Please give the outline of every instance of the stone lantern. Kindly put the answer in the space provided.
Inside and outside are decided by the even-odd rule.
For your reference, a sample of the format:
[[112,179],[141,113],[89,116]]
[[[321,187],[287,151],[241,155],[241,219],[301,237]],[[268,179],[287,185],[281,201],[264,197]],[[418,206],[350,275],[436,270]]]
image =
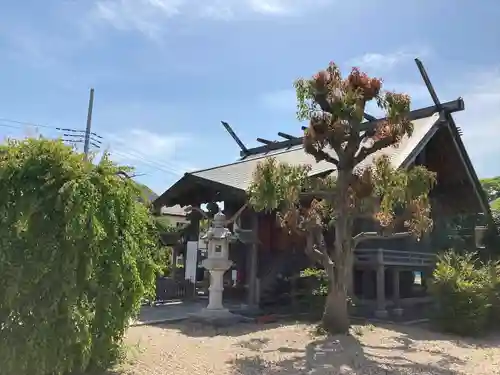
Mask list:
[[218,316],[226,314],[230,314],[228,310],[223,307],[223,274],[234,264],[229,258],[229,244],[238,239],[229,229],[225,227],[226,223],[226,217],[221,211],[213,217],[212,225],[207,232],[202,238],[207,244],[207,258],[202,262],[202,266],[209,271],[210,275],[209,298],[208,306],[203,311],[204,315],[211,315]]

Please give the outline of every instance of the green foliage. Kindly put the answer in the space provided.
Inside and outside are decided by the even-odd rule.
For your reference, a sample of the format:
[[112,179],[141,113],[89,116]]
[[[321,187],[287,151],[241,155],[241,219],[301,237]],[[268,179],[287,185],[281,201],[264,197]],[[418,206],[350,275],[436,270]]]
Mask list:
[[486,331],[492,323],[492,318],[498,319],[500,290],[499,265],[491,262],[485,263],[480,262],[475,253],[460,254],[450,251],[440,256],[433,274],[433,281],[429,286],[431,294],[438,303],[434,318],[438,326],[445,331],[462,335],[477,335]]
[[311,166],[294,166],[277,162],[276,158],[268,158],[263,162],[258,164],[253,174],[253,179],[248,191],[249,201],[250,205],[258,211],[265,211],[270,212],[275,210],[284,206],[287,208],[297,203],[306,181]]
[[[294,166],[284,163],[279,163],[273,158],[267,158],[256,167],[248,192],[250,205],[258,211],[278,211],[283,219],[283,224],[293,231],[300,230],[307,233],[306,222],[318,216],[327,229],[335,225],[337,206],[343,204],[336,199],[340,194],[336,179],[330,177],[312,179],[307,177],[311,166]],[[386,227],[397,224],[396,218],[402,220],[407,228],[418,236],[427,230],[432,224],[428,194],[435,182],[435,174],[420,166],[405,171],[392,168],[388,157],[382,157],[375,161],[374,167],[361,176],[353,176],[350,186],[353,215],[360,212],[372,214]],[[306,208],[303,197],[310,196],[319,198]],[[374,206],[373,202],[381,202]]]
[[59,375],[108,367],[119,359],[121,341],[131,318],[137,313],[142,298],[153,294],[158,268],[152,259],[157,249],[158,239],[148,209],[136,199],[139,193],[136,186],[131,180],[120,175],[120,170],[105,155],[96,166],[61,142],[39,139],[29,139],[21,141],[10,141],[0,147],[0,268],[0,374]]
[[482,186],[490,202],[497,200],[500,196],[500,176],[495,176],[497,177],[489,178],[485,178],[480,180]]
[[490,203],[491,209],[499,213],[500,213],[500,197],[498,198],[497,198]]
[[155,200],[159,196],[147,186],[138,182],[134,181],[140,194],[140,199],[144,202],[148,204]]
[[312,295],[322,296],[326,296],[328,293],[328,281],[326,272],[322,269],[314,268],[308,268],[301,271],[300,276],[302,278],[309,278],[315,280],[312,290]]
[[157,230],[161,233],[168,233],[175,232],[179,229],[173,225],[171,220],[169,217],[160,215],[153,215],[153,220],[156,226]]
[[500,271],[500,261],[490,261],[487,266],[489,272],[491,289],[490,290],[490,295],[491,311],[490,318],[491,326],[496,329],[500,328]]
[[405,225],[410,231],[419,236],[426,232],[433,225],[430,215],[430,203],[428,195],[436,181],[436,174],[428,170],[422,166],[416,166],[408,170],[396,169],[391,168],[389,157],[383,156],[375,161],[375,165],[371,174],[371,181],[374,191],[374,195],[380,200],[379,211],[376,215],[385,228],[395,221],[398,215],[405,220]]
[[300,271],[300,277],[298,280],[296,292],[295,296],[302,311],[306,312],[316,317],[320,317],[329,291],[329,281],[325,270],[320,268],[308,268]]
[[173,252],[171,247],[165,246],[157,246],[152,254],[152,258],[155,264],[158,265],[158,275],[167,277],[171,276],[172,268],[172,256]]
[[500,211],[493,211],[492,213],[494,225],[498,228],[500,228]]

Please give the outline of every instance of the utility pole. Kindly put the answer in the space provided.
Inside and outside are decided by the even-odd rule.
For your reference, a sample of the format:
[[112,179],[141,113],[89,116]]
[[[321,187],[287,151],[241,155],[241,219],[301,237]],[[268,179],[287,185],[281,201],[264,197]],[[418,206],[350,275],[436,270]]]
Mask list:
[[89,103],[88,108],[87,121],[85,134],[84,147],[84,153],[87,158],[88,156],[90,143],[91,129],[92,114],[94,97],[94,88],[91,88],[90,91]]

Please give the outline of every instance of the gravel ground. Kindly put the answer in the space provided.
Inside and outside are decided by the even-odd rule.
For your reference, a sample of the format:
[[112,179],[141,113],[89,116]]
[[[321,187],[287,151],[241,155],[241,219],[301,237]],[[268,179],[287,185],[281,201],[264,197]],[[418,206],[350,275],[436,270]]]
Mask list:
[[128,361],[117,373],[135,375],[181,375],[236,374],[245,375],[354,374],[422,374],[442,375],[449,374],[489,375],[500,374],[500,336],[482,340],[467,340],[438,334],[418,327],[384,326],[353,326],[352,335],[328,337],[315,334],[313,326],[304,324],[292,324],[288,325],[268,324],[264,325],[246,324],[217,330],[199,325],[182,323],[176,325],[131,327],[127,335]]

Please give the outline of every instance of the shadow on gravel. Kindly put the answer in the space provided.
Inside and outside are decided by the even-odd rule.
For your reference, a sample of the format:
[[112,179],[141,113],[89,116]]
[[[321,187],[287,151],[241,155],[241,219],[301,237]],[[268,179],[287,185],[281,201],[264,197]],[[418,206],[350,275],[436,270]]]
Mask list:
[[[411,346],[412,339],[404,337],[398,350],[381,347],[369,347],[362,345],[354,336],[334,336],[317,339],[311,342],[302,350],[291,349],[286,347],[276,349],[288,358],[276,362],[267,362],[258,354],[265,352],[264,348],[266,343],[250,342],[239,344],[255,351],[255,355],[235,359],[230,362],[234,375],[293,375],[306,374],[323,375],[346,374],[369,374],[374,375],[381,374],[401,375],[406,374],[453,375],[460,374],[455,371],[450,370],[450,366],[465,363],[459,358],[441,353],[435,355],[440,357],[432,364],[421,364],[407,359],[404,355],[415,350]],[[369,349],[376,349],[377,354],[370,354],[365,351]],[[396,356],[394,352],[401,354]]]
[[208,337],[223,336],[236,337],[246,335],[255,332],[264,331],[286,325],[293,324],[293,322],[276,322],[264,324],[259,324],[254,322],[240,323],[228,326],[220,326],[198,322],[184,321],[179,323],[155,325],[167,329],[178,330],[183,334],[190,337]]

